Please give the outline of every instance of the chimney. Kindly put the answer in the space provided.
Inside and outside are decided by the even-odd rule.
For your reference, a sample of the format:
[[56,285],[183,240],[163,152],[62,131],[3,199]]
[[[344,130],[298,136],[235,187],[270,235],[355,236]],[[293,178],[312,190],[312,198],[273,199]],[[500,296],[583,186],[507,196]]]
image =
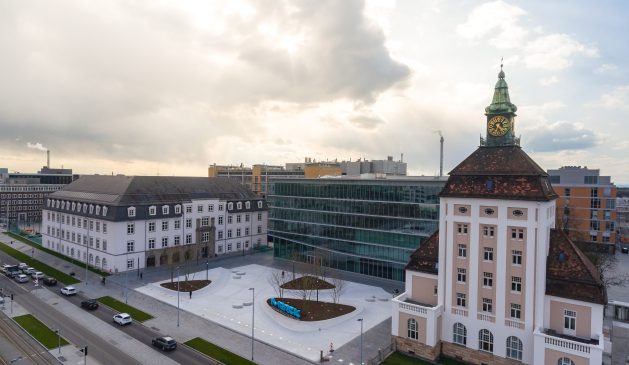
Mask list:
[[50,169],[50,150],[47,150],[47,168]]

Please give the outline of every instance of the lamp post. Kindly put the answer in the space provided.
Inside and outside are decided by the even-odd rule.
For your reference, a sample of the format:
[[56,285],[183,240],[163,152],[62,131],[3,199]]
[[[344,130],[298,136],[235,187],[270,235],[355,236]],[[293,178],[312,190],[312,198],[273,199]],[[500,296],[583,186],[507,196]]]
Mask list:
[[180,279],[179,274],[180,266],[177,266],[176,271],[177,269],[177,327],[181,326],[180,325],[180,312],[179,314],[180,308]]
[[252,291],[252,325],[251,329],[252,333],[251,338],[252,338],[251,347],[251,359],[253,362],[254,358],[254,333],[255,313],[255,287],[254,289],[253,287],[248,289]]
[[55,332],[58,336],[58,353],[61,354],[61,350],[60,333],[60,329],[56,329],[58,330],[55,330]]
[[126,256],[126,264],[127,268],[125,272],[125,303],[128,304],[128,274],[129,270],[128,255],[128,249],[127,247]]
[[361,326],[360,341],[360,365],[363,365],[363,318],[360,318],[356,320],[359,321]]
[[210,280],[209,279],[209,260],[206,259],[206,281]]

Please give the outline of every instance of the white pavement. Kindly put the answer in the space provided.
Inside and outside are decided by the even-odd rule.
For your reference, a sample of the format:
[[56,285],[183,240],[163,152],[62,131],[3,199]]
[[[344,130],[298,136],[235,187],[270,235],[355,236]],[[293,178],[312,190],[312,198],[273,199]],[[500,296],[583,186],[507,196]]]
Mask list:
[[[265,300],[278,295],[269,280],[274,269],[264,266],[254,264],[228,269],[220,267],[209,270],[209,279],[213,282],[205,288],[195,291],[190,299],[188,293],[181,293],[179,300],[181,309],[215,322],[245,335],[251,335],[252,310],[250,305],[252,293],[248,288],[255,287],[255,339],[314,362],[318,362],[321,349],[326,355],[332,342],[335,350],[360,335],[360,325],[356,319],[363,318],[364,333],[391,316],[391,295],[381,288],[351,282],[347,282],[345,291],[341,298],[340,303],[355,306],[356,310],[346,315],[325,321],[309,322],[292,319],[278,313],[269,307]],[[149,284],[136,289],[139,292],[177,307],[177,292],[162,287],[158,284],[169,281],[165,280]],[[319,301],[331,301],[330,290],[321,290],[319,294]],[[189,275],[197,279],[205,279],[206,271],[202,271]],[[286,290],[283,294],[287,297],[298,297],[298,292]],[[238,276],[233,272],[245,273]],[[183,274],[180,279],[185,280]]]

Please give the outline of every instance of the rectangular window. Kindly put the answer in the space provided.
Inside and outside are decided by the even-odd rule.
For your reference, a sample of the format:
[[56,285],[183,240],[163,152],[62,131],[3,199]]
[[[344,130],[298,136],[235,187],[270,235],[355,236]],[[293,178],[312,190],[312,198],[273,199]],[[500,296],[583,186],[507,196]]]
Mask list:
[[180,242],[181,237],[177,235],[178,236],[174,236],[174,245],[180,245],[181,242]]
[[107,242],[108,241],[104,240],[102,242],[103,251],[107,251]]
[[174,223],[174,229],[181,229],[181,220],[175,220]]
[[127,234],[129,235],[134,234],[135,230],[135,226],[134,223],[127,223]]
[[161,243],[162,241],[162,247],[167,247],[168,245],[168,237],[162,237]]
[[257,233],[260,234],[262,233],[262,226],[258,226],[257,229]]
[[512,239],[523,240],[524,238],[524,229],[522,228],[513,228],[511,229]]
[[221,225],[223,224],[223,218],[224,217],[220,216],[218,218],[218,224]]
[[190,205],[191,206],[186,206],[186,213],[192,213],[192,206]]
[[186,234],[186,244],[191,244],[192,242],[192,234]]
[[204,227],[209,225],[209,217],[203,217],[201,220],[201,226],[203,226]]
[[240,250],[241,246],[241,243],[239,242],[237,242],[236,247],[237,250]]
[[148,241],[148,248],[150,249],[154,249],[155,247],[155,240],[154,238],[150,238]]
[[245,229],[245,236],[249,236],[250,234],[250,230],[247,226]]
[[576,311],[566,310],[564,312],[564,329],[568,330],[569,331],[575,331],[576,329]]
[[512,250],[512,264],[517,265],[521,265],[522,263],[522,251],[516,250]]
[[241,215],[237,215],[236,218],[236,223],[241,223]]
[[485,312],[492,313],[493,311],[492,299],[488,298],[483,298],[482,301],[482,311]]
[[571,188],[565,188],[565,195],[566,197],[570,197],[571,195]]
[[198,205],[197,207],[197,211],[200,213],[204,212],[203,211],[203,207],[202,205]]
[[456,305],[462,307],[466,307],[466,294],[462,293],[456,293]]
[[466,250],[467,252],[466,245],[464,244],[459,244],[458,247],[458,257],[461,258],[465,258],[466,256]]
[[107,233],[107,223],[103,223],[103,228],[102,226],[103,230],[102,228],[103,233]]
[[484,272],[483,275],[483,286],[486,287],[490,288],[493,287],[493,273],[488,272]]
[[258,213],[257,218],[258,221],[262,221],[262,213]]
[[166,221],[162,221],[162,231],[166,231],[169,229],[169,225],[168,223],[170,222]]
[[134,265],[134,260],[132,259],[128,259],[127,262],[127,269],[133,269]]
[[151,232],[155,232],[156,228],[155,226],[155,222],[149,222],[148,227],[148,231]]
[[483,260],[486,261],[493,261],[493,248],[489,247],[484,247],[483,250]]
[[228,224],[232,224],[233,220],[231,215],[227,217],[227,222]]
[[218,206],[218,210],[221,211],[223,211],[223,207],[224,208],[222,204],[219,204]]
[[217,232],[217,238],[220,239],[218,240],[223,239],[223,232],[222,230]]
[[457,268],[457,282],[461,283],[465,283],[466,281],[466,269],[464,268]]
[[229,229],[227,231],[227,238],[231,238],[232,236],[232,231],[233,230]]
[[134,250],[134,241],[128,241],[127,244],[127,252],[133,252]]
[[495,230],[494,226],[483,226],[483,235],[486,237],[494,237],[495,231]]
[[218,248],[218,253],[222,253],[223,251],[223,245],[219,245]]
[[232,248],[232,244],[230,243],[228,243],[227,246],[227,252],[231,252]]
[[100,239],[98,238],[96,238],[96,249],[98,249],[99,251],[100,247]]
[[213,204],[209,204],[208,206],[208,210],[209,212],[213,212],[214,210],[214,206]]
[[92,231],[94,230],[94,221],[90,220],[89,223],[89,230]]
[[100,232],[100,222],[97,221],[96,224],[96,232]]
[[241,235],[241,230],[242,229],[238,228],[236,230],[236,237],[240,237]]
[[245,222],[250,222],[250,214],[246,214],[245,217]]
[[209,232],[203,232],[202,235],[202,242],[209,242]]
[[512,279],[511,287],[511,291],[514,292],[520,293],[522,290],[522,281],[521,277],[514,277],[514,276],[510,279]]
[[510,316],[515,319],[520,319],[521,317],[521,305],[519,304],[511,303]]
[[186,218],[186,228],[192,228],[192,219],[188,218],[187,220]]
[[457,224],[457,233],[460,234],[468,234],[468,225],[466,224]]

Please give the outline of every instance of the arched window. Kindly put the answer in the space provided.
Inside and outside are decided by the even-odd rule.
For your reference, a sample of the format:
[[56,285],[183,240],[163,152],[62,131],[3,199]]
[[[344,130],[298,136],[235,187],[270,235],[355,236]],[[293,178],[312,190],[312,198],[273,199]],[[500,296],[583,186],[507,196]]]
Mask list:
[[95,266],[100,267],[100,257],[98,256],[96,256],[95,261]]
[[107,262],[106,258],[103,258],[102,261],[102,268],[103,270],[107,269]]
[[408,332],[406,337],[417,340],[418,338],[418,325],[416,320],[412,318],[407,321]]
[[467,333],[466,327],[463,324],[459,323],[455,323],[453,326],[453,342],[462,345],[466,345],[466,341]]
[[483,329],[479,331],[479,350],[493,353],[493,335],[490,331],[486,329]]
[[557,365],[575,365],[575,364],[572,360],[567,357],[563,357],[558,360]]
[[523,346],[521,341],[518,337],[514,336],[507,337],[506,346],[506,354],[507,358],[518,360],[522,360],[522,354]]

